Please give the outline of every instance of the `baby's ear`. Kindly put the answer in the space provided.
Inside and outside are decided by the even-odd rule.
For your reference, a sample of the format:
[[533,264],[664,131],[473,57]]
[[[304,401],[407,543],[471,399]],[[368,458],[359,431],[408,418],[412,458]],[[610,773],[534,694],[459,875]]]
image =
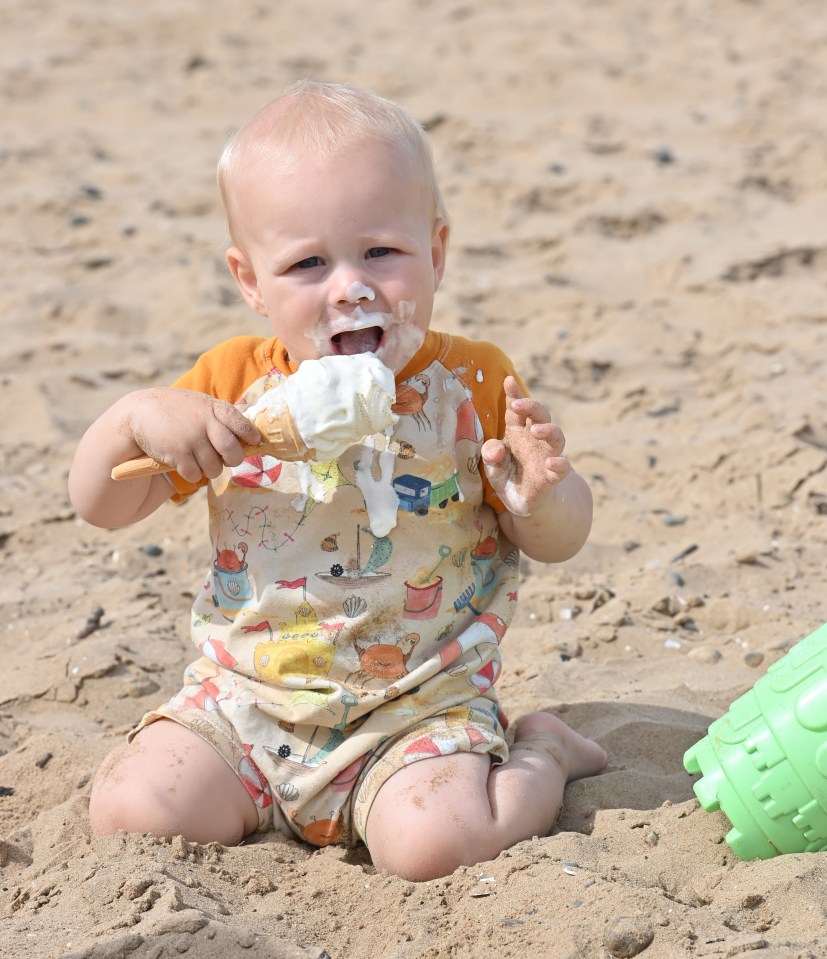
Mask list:
[[226,251],[226,260],[230,270],[245,300],[251,308],[263,316],[267,316],[267,310],[257,282],[256,274],[243,251],[236,247],[232,247]]
[[444,274],[447,252],[448,241],[450,230],[450,226],[444,218],[440,217],[435,221],[432,233],[432,260],[435,277],[435,290],[438,288]]

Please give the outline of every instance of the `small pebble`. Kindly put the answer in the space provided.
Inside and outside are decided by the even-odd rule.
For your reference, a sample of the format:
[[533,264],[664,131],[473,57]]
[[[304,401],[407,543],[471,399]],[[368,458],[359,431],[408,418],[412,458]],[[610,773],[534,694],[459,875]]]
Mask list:
[[617,920],[607,933],[604,939],[604,944],[611,955],[617,959],[630,959],[645,950],[652,942],[654,938],[654,931],[648,923],[632,918],[623,918]]
[[665,615],[673,616],[681,612],[683,607],[675,597],[669,596],[661,598],[653,604],[651,608],[656,612]]
[[163,549],[159,546],[155,544],[145,544],[140,547],[141,551],[146,555],[152,557],[160,557],[163,553]]
[[559,611],[559,616],[561,620],[571,620],[579,615],[582,610],[580,606],[574,606],[572,607],[562,607]]
[[89,615],[83,628],[76,634],[76,639],[83,639],[100,628],[102,618],[104,614],[104,610],[100,607],[96,607]]
[[688,657],[695,660],[712,664],[719,662],[722,658],[721,652],[716,648],[705,646],[698,646],[689,650]]
[[764,659],[764,654],[759,651],[750,651],[745,654],[743,658],[744,661],[747,666],[754,668],[760,665]]
[[660,165],[667,165],[675,162],[675,156],[669,147],[661,146],[652,151],[652,156],[656,163]]
[[554,645],[555,650],[559,652],[561,658],[567,661],[581,656],[583,651],[580,643],[576,640],[559,640]]
[[41,755],[35,760],[35,764],[38,768],[43,769],[48,763],[51,759],[53,755],[51,752],[46,752]]

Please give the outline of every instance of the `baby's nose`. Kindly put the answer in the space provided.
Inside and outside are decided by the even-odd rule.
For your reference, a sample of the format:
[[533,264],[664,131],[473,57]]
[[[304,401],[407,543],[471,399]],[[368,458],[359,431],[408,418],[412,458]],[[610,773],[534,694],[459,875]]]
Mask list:
[[356,305],[363,300],[372,301],[375,299],[375,292],[360,279],[351,273],[347,276],[343,276],[340,282],[335,289],[334,295],[334,299],[339,303]]
[[370,301],[375,300],[375,295],[374,291],[359,280],[355,280],[349,286],[346,291],[346,296],[349,302],[357,303],[363,299]]

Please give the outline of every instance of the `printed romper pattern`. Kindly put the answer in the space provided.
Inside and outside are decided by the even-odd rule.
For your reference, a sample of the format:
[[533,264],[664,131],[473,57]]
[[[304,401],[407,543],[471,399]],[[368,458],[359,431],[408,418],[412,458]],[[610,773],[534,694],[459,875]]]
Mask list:
[[[317,845],[363,841],[370,804],[386,779],[405,764],[458,751],[488,753],[496,762],[506,761],[505,725],[493,688],[501,669],[499,646],[515,608],[519,553],[500,533],[497,515],[503,508],[480,469],[480,448],[485,439],[504,434],[503,380],[513,367],[498,347],[430,331],[418,353],[397,378],[397,426],[351,447],[337,462],[286,463],[269,456],[252,456],[208,484],[212,563],[192,608],[191,636],[201,656],[186,669],[183,689],[166,705],[146,715],[134,732],[163,716],[182,723],[210,742],[234,769],[258,807],[260,829],[276,828]],[[233,401],[242,410],[294,369],[278,339],[238,337],[210,350],[176,385]],[[372,528],[390,503],[397,525],[380,536]],[[172,474],[178,502],[199,488]]]

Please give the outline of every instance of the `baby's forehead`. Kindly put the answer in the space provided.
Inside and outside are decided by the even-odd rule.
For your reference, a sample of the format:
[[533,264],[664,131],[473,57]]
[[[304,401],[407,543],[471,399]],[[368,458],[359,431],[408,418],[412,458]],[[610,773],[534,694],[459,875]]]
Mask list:
[[427,192],[430,188],[427,173],[418,162],[415,152],[390,139],[373,137],[350,140],[324,150],[304,142],[286,143],[264,137],[249,143],[246,149],[237,157],[229,186],[231,193],[238,189],[252,190],[277,188],[289,182],[296,185],[327,175],[336,170],[338,163],[346,160],[350,169],[358,168],[362,160],[368,166],[376,159],[393,170],[399,184],[414,190],[420,187]]

